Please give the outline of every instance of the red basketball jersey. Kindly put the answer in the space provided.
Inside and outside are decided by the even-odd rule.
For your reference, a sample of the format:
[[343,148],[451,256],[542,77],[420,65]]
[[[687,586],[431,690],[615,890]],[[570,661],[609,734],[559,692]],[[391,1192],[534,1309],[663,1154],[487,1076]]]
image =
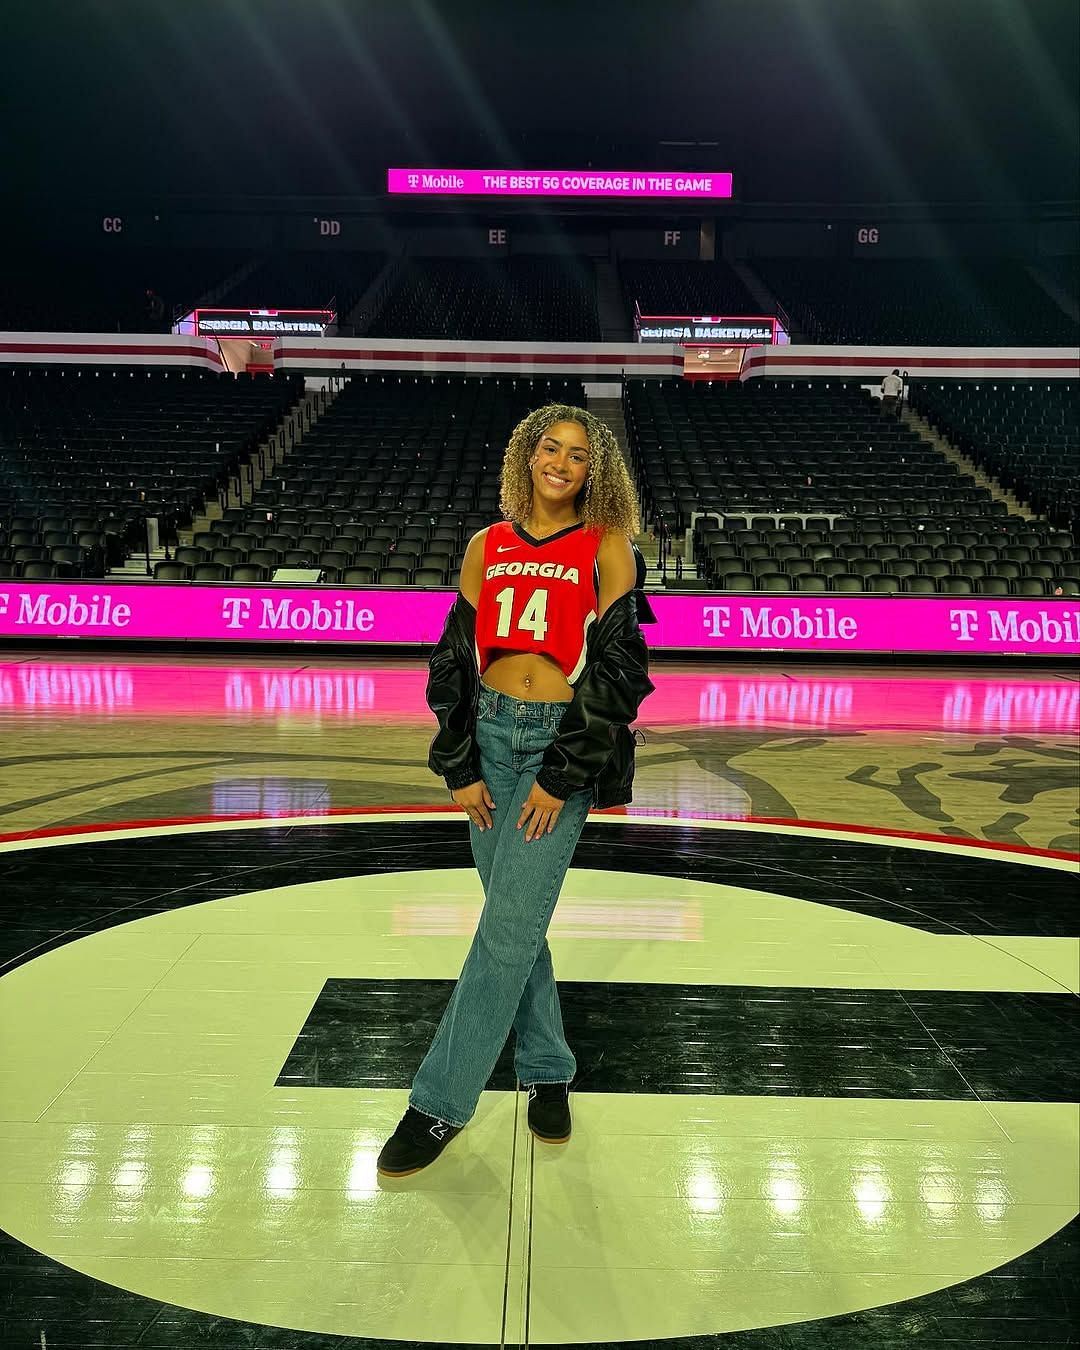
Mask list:
[[506,521],[489,526],[484,545],[483,576],[477,609],[476,650],[480,675],[495,657],[513,652],[544,654],[557,662],[570,684],[578,678],[585,664],[587,631],[597,617],[598,593],[597,553],[603,533],[579,523],[538,541],[521,527]]

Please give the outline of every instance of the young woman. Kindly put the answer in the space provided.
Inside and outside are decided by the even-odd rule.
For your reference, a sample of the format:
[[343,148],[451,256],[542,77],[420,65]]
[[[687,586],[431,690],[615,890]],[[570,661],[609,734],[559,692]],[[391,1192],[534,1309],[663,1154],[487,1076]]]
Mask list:
[[557,403],[533,411],[513,430],[501,472],[501,508],[506,519],[477,533],[468,544],[457,597],[431,661],[426,697],[440,724],[428,760],[469,818],[473,856],[484,885],[485,903],[473,944],[431,1046],[414,1079],[407,1111],[378,1158],[381,1174],[405,1176],[430,1164],[469,1121],[512,1028],[515,1033],[515,1066],[519,1082],[529,1088],[529,1128],[543,1141],[562,1144],[570,1137],[569,1087],[577,1065],[566,1041],[546,934],[567,868],[589,811],[630,801],[635,743],[629,726],[651,688],[635,593],[640,571],[631,540],[639,527],[635,492],[611,430],[586,411]]

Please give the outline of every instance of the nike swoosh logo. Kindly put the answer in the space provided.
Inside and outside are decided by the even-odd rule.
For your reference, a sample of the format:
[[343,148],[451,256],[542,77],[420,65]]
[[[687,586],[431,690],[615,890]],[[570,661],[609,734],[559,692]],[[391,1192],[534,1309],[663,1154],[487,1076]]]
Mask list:
[[509,551],[514,551],[521,546],[498,546],[497,549],[497,553],[503,553]]

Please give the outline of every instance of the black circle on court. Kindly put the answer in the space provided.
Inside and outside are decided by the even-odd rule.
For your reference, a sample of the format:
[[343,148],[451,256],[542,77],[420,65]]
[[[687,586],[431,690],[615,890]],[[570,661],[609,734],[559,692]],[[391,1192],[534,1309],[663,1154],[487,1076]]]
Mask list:
[[[382,821],[363,821],[108,838],[0,853],[0,975],[67,943],[147,915],[273,887],[416,869],[472,867],[467,836],[459,820]],[[847,909],[936,934],[1067,936],[1074,930],[1074,875],[993,856],[973,857],[911,847],[773,830],[702,829],[689,822],[647,826],[630,820],[587,825],[574,858],[574,866],[740,886]],[[778,1328],[664,1341],[673,1350],[767,1350],[781,1332],[785,1346],[889,1345],[931,1340],[947,1325],[950,1345],[983,1345],[988,1319],[1023,1320],[1031,1344],[1067,1345],[1071,1326],[1065,1290],[1076,1269],[1080,1221],[1074,1221],[1040,1246],[993,1272],[902,1304]],[[208,1345],[220,1350],[377,1350],[404,1350],[404,1342],[308,1334],[285,1328],[251,1325],[157,1302],[92,1279],[32,1250],[0,1230],[0,1303],[10,1344],[36,1344],[41,1327],[50,1327],[50,1343],[82,1347],[87,1326],[109,1327],[112,1348]],[[1077,1036],[1068,1034],[1078,1001],[1051,995],[924,993],[907,994],[911,1020],[946,1047],[951,1064],[979,1098],[1074,1100]],[[653,1091],[606,1044],[589,1046],[579,1059],[592,1091]],[[649,993],[662,1002],[637,1023],[657,1024],[669,1014],[672,986],[579,986],[582,1001]],[[791,1021],[804,1026],[816,1000],[812,1031],[819,1044],[837,1010],[821,1006],[817,991],[786,991],[804,1000]],[[964,1061],[958,1022],[974,1028],[990,1014],[997,1019],[969,1062]],[[709,997],[729,1003],[713,1007],[714,1018],[738,1012],[737,999],[721,986],[704,986]],[[827,1073],[787,1086],[786,1093],[829,1091]],[[608,1008],[610,1041],[618,1042],[629,1005]],[[905,1095],[901,1075],[891,1084],[879,1073],[880,1096]],[[430,981],[432,1008],[444,999],[452,982]],[[885,992],[859,990],[865,1012]],[[954,1097],[957,1082],[938,1079],[939,1095]],[[560,983],[564,1004],[573,1005],[579,990]],[[759,1091],[745,1062],[742,1091]],[[997,1057],[986,1053],[990,1038],[1005,1046]],[[339,1063],[357,1072],[346,1046]],[[943,1066],[923,1064],[930,1082]],[[1008,1064],[1030,1076],[1019,1085]],[[678,1079],[669,1072],[667,1090],[679,1090]],[[705,1091],[740,1091],[732,1083]],[[342,998],[342,989],[329,987],[325,996]]]

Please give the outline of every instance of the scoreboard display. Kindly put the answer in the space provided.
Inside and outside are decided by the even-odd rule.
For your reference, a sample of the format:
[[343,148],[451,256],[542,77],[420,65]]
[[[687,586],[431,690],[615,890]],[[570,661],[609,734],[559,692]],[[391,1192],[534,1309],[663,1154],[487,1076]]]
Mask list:
[[733,346],[771,344],[776,342],[778,322],[776,316],[714,316],[646,315],[635,313],[636,334],[638,342],[658,342],[694,345],[721,343]]
[[201,308],[190,312],[174,326],[173,331],[198,336],[259,340],[281,336],[324,337],[328,327],[336,321],[336,314],[331,310]]

